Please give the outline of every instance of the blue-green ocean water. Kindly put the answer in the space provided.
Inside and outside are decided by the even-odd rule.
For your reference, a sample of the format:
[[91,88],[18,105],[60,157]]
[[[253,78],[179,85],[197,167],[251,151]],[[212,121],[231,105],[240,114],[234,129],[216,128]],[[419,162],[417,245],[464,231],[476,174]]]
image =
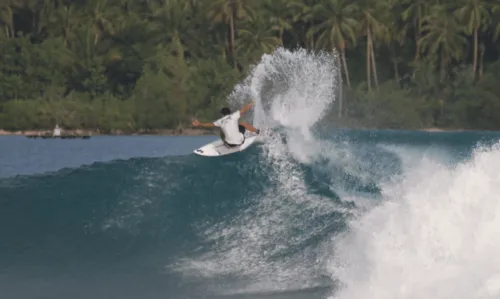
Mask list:
[[[328,298],[405,298],[467,298],[493,298],[499,294],[495,286],[499,267],[491,255],[500,247],[497,235],[500,211],[498,202],[500,152],[495,146],[500,134],[481,132],[448,133],[330,130],[312,143],[266,137],[264,141],[244,152],[219,158],[201,158],[190,153],[193,149],[210,141],[216,137],[98,137],[87,140],[32,140],[21,137],[0,137],[0,298],[93,298],[147,299],[166,298]],[[475,242],[476,246],[467,247],[466,240]]]

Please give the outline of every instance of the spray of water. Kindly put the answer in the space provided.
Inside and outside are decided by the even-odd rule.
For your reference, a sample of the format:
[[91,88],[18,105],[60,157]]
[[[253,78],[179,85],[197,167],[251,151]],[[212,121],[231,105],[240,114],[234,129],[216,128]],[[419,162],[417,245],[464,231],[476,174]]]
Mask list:
[[403,180],[384,187],[384,203],[362,216],[349,222],[349,231],[333,240],[334,254],[329,267],[332,277],[339,280],[343,286],[332,298],[342,299],[346,298],[353,299],[371,298],[376,299],[426,299],[430,298],[447,299],[487,299],[500,297],[500,261],[497,257],[500,250],[500,203],[498,197],[500,182],[500,144],[490,148],[477,149],[470,160],[453,166],[440,164],[427,158],[407,171]]
[[243,83],[238,85],[230,96],[230,102],[239,105],[247,99],[252,98],[256,103],[253,121],[257,126],[271,128],[279,127],[298,131],[307,137],[311,128],[322,118],[335,100],[338,81],[338,68],[336,64],[336,53],[328,53],[324,52],[312,53],[302,49],[291,51],[279,47],[274,53],[264,55],[258,65],[254,67],[250,75]]

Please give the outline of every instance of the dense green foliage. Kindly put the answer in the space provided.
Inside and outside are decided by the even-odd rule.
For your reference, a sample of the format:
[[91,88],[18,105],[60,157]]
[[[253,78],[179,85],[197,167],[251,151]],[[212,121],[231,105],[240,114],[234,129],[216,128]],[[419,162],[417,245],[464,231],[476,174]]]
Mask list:
[[56,122],[67,128],[94,128],[130,131],[141,129],[170,128],[186,125],[194,115],[203,119],[213,118],[235,84],[247,74],[249,65],[258,61],[263,53],[270,53],[278,46],[292,49],[298,47],[314,50],[338,51],[338,62],[342,67],[342,94],[330,118],[340,125],[393,128],[415,128],[433,126],[490,129],[500,128],[500,64],[497,59],[500,48],[496,42],[500,29],[500,4],[490,0],[184,0],[4,0],[0,7],[0,129],[32,129],[53,127]]

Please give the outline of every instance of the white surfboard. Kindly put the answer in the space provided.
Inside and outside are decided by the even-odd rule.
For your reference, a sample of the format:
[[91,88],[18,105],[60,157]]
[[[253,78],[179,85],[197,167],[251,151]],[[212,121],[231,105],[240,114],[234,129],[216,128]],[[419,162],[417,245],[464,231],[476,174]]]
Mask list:
[[221,139],[219,139],[211,143],[205,145],[193,151],[196,154],[202,156],[213,157],[226,155],[242,151],[248,148],[252,144],[254,143],[258,136],[259,135],[253,135],[249,136],[246,136],[244,143],[242,145],[235,147],[229,147],[225,145]]

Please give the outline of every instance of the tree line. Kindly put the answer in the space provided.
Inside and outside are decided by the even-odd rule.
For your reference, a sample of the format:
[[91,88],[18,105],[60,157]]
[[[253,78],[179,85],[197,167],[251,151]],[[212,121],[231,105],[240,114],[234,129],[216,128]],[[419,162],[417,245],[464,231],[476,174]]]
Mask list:
[[493,0],[89,0],[4,0],[0,7],[0,128],[15,130],[50,128],[57,123],[66,128],[87,128],[108,131],[188,127],[192,116],[210,119],[218,116],[218,111],[235,84],[248,74],[249,66],[258,62],[263,53],[272,53],[277,46],[292,49],[299,47],[310,50],[337,51],[342,81],[338,99],[329,119],[340,126],[381,128],[413,128],[432,127],[478,129],[500,129],[500,65],[498,61],[500,25],[500,4]]

